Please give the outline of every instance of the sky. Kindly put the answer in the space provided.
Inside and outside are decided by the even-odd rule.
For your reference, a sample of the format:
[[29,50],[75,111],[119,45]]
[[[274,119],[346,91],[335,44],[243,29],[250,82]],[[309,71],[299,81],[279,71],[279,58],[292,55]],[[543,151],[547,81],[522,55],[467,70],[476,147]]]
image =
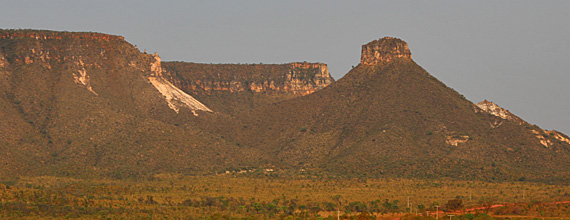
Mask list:
[[532,1],[503,1],[489,0],[473,1],[451,0],[384,1],[300,0],[281,1],[261,0],[174,1],[78,0],[0,0],[0,29],[42,29],[64,31],[91,31],[124,36],[127,41],[150,53],[158,52],[163,61],[181,61],[207,63],[284,63],[301,61],[326,63],[335,79],[341,78],[351,67],[359,64],[361,45],[386,36],[396,37],[408,42],[414,60],[431,74],[475,103],[485,99],[494,102],[529,122],[548,130],[556,129],[570,136],[570,71],[568,67],[570,50],[570,0]]

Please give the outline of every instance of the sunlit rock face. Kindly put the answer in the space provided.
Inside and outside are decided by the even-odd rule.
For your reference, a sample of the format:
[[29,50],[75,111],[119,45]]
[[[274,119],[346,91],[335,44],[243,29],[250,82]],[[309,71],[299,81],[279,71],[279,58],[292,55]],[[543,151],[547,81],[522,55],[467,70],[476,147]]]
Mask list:
[[248,91],[259,93],[278,93],[293,94],[299,96],[308,95],[333,83],[334,81],[329,72],[327,65],[322,63],[297,62],[285,64],[208,64],[173,62],[163,62],[164,76],[176,86],[185,91],[195,94],[210,94],[216,91],[224,91],[234,93]]
[[389,37],[385,37],[380,39],[372,41],[367,44],[362,46],[361,59],[361,64],[366,65],[375,65],[379,64],[392,62],[393,60],[402,58],[411,60],[412,56],[407,43],[401,39]]

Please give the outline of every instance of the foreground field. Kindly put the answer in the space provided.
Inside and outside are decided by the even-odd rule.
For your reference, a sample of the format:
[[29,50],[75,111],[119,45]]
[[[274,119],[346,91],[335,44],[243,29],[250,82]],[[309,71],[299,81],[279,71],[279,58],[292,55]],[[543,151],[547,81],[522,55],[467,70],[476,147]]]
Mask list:
[[[455,210],[465,210],[472,207],[479,207],[470,214],[459,212],[453,213],[455,219],[485,219],[493,217],[516,218],[562,218],[570,216],[568,203],[546,204],[547,202],[566,201],[570,200],[570,186],[523,182],[493,183],[470,181],[407,179],[342,179],[320,178],[280,178],[269,175],[248,176],[236,174],[201,176],[165,175],[154,176],[143,181],[92,179],[88,180],[50,177],[23,178],[4,180],[0,183],[0,219],[51,219],[70,218],[93,219],[237,219],[310,219],[327,218],[336,219],[339,210],[342,218],[427,219],[444,216]],[[491,205],[508,203],[511,205],[491,207]],[[427,211],[432,213],[426,217]]]

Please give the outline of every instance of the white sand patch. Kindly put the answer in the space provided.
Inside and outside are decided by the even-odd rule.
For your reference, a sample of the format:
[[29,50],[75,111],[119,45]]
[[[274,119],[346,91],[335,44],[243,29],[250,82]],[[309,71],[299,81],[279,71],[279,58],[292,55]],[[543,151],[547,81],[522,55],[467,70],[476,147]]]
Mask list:
[[152,84],[165,98],[167,102],[169,107],[177,113],[179,113],[181,107],[187,107],[191,109],[193,113],[197,116],[196,110],[208,112],[214,112],[197,100],[191,96],[187,94],[162,77],[161,75],[157,77],[149,77],[149,79]]

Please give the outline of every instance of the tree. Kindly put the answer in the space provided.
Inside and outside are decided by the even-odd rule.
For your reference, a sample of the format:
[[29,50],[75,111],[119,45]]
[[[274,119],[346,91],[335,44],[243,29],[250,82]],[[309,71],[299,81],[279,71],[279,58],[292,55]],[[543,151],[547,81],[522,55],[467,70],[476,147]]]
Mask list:
[[387,199],[386,199],[384,203],[382,205],[384,208],[384,213],[391,212],[395,212],[399,211],[399,205],[398,207],[399,200],[395,200],[391,202]]
[[337,219],[341,218],[340,217],[340,212],[341,202],[340,200],[341,196],[339,195],[335,195],[334,197],[333,195],[333,200],[338,204],[337,207]]
[[463,201],[460,199],[450,199],[452,200],[448,200],[445,206],[448,210],[459,210],[463,208],[464,206]]
[[324,209],[327,211],[336,211],[337,209],[337,205],[336,207],[335,203],[331,202],[323,202]]
[[253,205],[254,208],[257,214],[262,210],[263,210],[263,205],[261,203],[255,202]]
[[491,197],[484,197],[479,200],[479,204],[484,207],[485,207],[487,213],[488,212],[489,212],[492,206],[496,200],[495,198]]

